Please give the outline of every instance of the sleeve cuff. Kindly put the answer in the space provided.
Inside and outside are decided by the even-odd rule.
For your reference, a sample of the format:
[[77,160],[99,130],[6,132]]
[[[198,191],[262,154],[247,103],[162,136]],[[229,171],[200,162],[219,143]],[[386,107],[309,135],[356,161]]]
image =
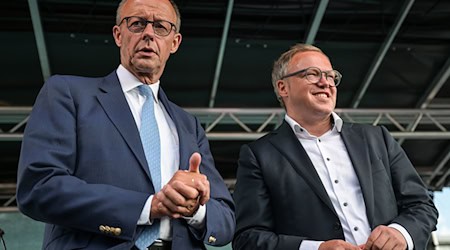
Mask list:
[[206,210],[206,204],[204,205],[200,205],[198,209],[193,215],[192,217],[183,217],[187,222],[188,224],[196,229],[200,230],[204,228],[205,224]]
[[318,250],[320,245],[321,244],[325,241],[319,241],[307,240],[303,240],[301,244],[300,245],[299,250]]
[[394,228],[398,230],[404,237],[406,241],[408,246],[408,250],[413,250],[414,248],[414,246],[412,238],[408,232],[404,227],[399,224],[395,223],[388,225],[388,227]]
[[150,221],[151,202],[153,198],[153,195],[151,195],[147,200],[144,206],[139,219],[137,222],[137,225],[151,225],[152,223],[151,219]]

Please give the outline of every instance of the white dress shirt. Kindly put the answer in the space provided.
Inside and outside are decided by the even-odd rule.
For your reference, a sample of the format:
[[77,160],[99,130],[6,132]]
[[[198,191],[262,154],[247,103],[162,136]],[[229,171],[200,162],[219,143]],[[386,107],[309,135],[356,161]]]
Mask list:
[[[178,169],[179,163],[179,139],[176,127],[163,105],[158,99],[159,83],[159,81],[150,85],[155,102],[154,109],[160,135],[160,138],[164,138],[161,142],[161,187],[168,183]],[[141,124],[141,113],[146,97],[140,94],[138,86],[144,84],[120,64],[117,71],[118,78],[127,101],[139,131]],[[198,210],[194,216],[185,218],[188,224],[198,229],[204,228],[204,222],[206,214],[206,206],[200,206]],[[172,240],[170,217],[162,217],[160,225],[160,238],[166,240]],[[140,225],[151,225],[152,221],[150,221],[151,202],[153,195],[148,198],[137,224]]]
[[[344,234],[345,240],[355,245],[365,244],[371,232],[371,230],[366,213],[366,208],[359,181],[344,143],[340,135],[343,123],[342,119],[333,111],[334,127],[320,137],[313,136],[304,128],[290,117],[286,114],[285,119],[292,129],[307,153],[314,166],[339,218]],[[304,240],[300,246],[300,250],[316,250],[323,241]],[[403,228],[400,232],[410,238],[412,245],[412,239],[404,228],[397,224],[391,224],[396,228]]]

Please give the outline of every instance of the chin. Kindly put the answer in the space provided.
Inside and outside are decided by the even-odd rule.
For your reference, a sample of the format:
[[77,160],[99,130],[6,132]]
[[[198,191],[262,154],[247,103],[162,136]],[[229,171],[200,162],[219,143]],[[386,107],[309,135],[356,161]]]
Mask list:
[[139,64],[135,64],[135,67],[138,72],[144,73],[148,73],[155,72],[159,71],[160,66],[152,63],[137,63]]

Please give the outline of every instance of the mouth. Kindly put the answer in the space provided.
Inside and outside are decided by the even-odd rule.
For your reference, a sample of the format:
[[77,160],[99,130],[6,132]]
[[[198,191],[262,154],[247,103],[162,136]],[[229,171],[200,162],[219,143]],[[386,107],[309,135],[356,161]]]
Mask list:
[[158,54],[151,48],[142,48],[138,50],[137,49],[137,53],[142,54],[145,56],[151,56],[153,54]]
[[313,93],[314,96],[322,98],[329,98],[330,96],[330,94],[326,92],[320,92],[316,93]]

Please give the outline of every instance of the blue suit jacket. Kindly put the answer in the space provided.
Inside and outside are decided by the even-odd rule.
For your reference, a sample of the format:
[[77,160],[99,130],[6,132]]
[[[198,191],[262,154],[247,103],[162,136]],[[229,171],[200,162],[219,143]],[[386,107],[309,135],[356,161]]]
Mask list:
[[[143,227],[135,225],[147,199],[154,192],[138,130],[115,72],[107,76],[100,78],[92,78],[69,76],[53,76],[44,85],[38,96],[25,130],[19,164],[17,196],[18,205],[21,211],[32,218],[46,223],[43,249],[130,249]],[[188,226],[184,219],[173,220],[173,249],[204,249],[203,242],[215,245],[224,245],[231,241],[235,229],[234,206],[232,199],[220,175],[215,168],[213,159],[205,133],[197,119],[168,100],[161,88],[158,96],[175,124],[179,135],[180,169],[188,169],[190,155],[194,152],[199,152],[202,156],[200,171],[207,176],[210,183],[211,197],[207,204],[205,232],[199,232]]]
[[[317,240],[344,239],[344,235],[338,216],[313,164],[289,125],[285,121],[279,128],[256,141],[242,147],[240,155],[234,197],[236,204],[237,231],[233,243],[233,249],[264,249],[297,250],[304,239]],[[366,207],[368,221],[372,230],[379,225],[394,223],[402,225],[412,237],[416,250],[425,250],[431,231],[435,229],[438,213],[426,188],[405,153],[384,127],[358,124],[344,123],[341,134],[358,178]]]

